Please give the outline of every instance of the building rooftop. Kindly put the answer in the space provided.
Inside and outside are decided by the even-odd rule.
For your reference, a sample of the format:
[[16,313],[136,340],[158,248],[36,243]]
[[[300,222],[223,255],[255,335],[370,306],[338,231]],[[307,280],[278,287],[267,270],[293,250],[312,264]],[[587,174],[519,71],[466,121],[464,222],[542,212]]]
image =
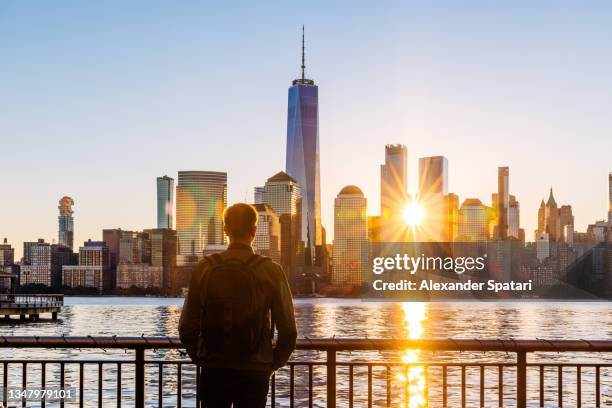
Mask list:
[[272,208],[272,207],[267,204],[263,204],[259,203],[261,204],[252,204],[253,207],[259,212],[274,212]]
[[465,199],[461,206],[461,207],[468,206],[483,206],[483,204],[480,199],[476,198],[468,198],[466,199]]
[[546,205],[552,207],[556,207],[557,205],[553,195],[553,191],[551,186],[550,190],[549,197],[547,202]]
[[298,182],[293,178],[283,171],[281,171],[266,180],[269,182],[288,181],[289,181],[296,183]]
[[362,190],[358,187],[354,185],[347,185],[340,191],[339,195],[344,195],[355,194],[363,196],[363,194]]

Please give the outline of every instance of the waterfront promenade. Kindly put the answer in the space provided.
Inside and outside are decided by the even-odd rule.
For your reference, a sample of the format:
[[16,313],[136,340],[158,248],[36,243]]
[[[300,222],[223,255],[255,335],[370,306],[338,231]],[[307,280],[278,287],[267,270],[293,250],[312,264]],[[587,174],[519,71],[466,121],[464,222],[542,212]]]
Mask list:
[[[270,406],[324,407],[347,406],[405,406],[410,407],[445,406],[544,406],[548,403],[558,406],[602,405],[604,400],[609,402],[609,379],[608,372],[612,364],[600,362],[580,363],[564,361],[564,357],[574,353],[612,353],[612,341],[596,340],[576,340],[412,339],[329,338],[325,339],[300,339],[297,345],[298,351],[290,363],[271,378]],[[180,339],[175,337],[59,336],[49,337],[27,336],[1,336],[0,349],[31,349],[30,359],[3,358],[0,362],[2,387],[57,387],[78,389],[74,401],[66,401],[66,406],[195,406],[199,369],[182,356]],[[432,362],[410,360],[364,359],[361,352],[396,351],[407,357],[412,350],[452,353],[445,360]],[[36,359],[37,349],[72,349],[74,358]],[[88,349],[117,350],[125,351],[122,357],[101,359],[79,358]],[[529,356],[535,353],[555,353],[554,361],[530,363]],[[482,362],[461,358],[465,353],[482,353]],[[493,362],[486,353],[501,353],[512,357]],[[572,389],[568,389],[563,377],[569,373],[576,376]],[[4,394],[2,403],[11,405]],[[31,380],[33,373],[37,374],[36,381]]]

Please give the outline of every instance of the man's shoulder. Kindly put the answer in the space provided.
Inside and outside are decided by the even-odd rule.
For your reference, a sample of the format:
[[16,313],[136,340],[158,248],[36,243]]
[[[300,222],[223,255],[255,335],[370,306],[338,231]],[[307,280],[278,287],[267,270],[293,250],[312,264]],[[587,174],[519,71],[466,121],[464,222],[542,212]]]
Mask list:
[[259,265],[266,269],[271,270],[277,271],[282,269],[281,265],[274,261],[272,258],[264,256],[260,256]]
[[256,261],[255,269],[256,273],[262,276],[267,276],[271,282],[277,282],[279,277],[284,274],[282,267],[272,259],[264,256],[260,256],[260,259]]
[[206,270],[210,268],[211,264],[211,259],[207,256],[198,261],[194,268],[193,269],[193,273],[196,274],[201,274],[205,272]]

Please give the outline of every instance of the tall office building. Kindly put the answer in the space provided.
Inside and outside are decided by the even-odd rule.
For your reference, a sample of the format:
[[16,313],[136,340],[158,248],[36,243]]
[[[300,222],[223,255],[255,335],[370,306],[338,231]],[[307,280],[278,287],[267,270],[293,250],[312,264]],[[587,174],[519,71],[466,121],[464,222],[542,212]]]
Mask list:
[[254,204],[263,204],[264,202],[264,197],[265,187],[263,186],[258,186],[254,187]]
[[151,265],[154,267],[162,267],[162,288],[165,293],[176,293],[180,287],[176,273],[177,239],[177,235],[176,231],[168,229],[153,229],[144,231],[149,233],[151,244]]
[[173,229],[174,204],[174,179],[166,175],[162,177],[157,177],[157,228]]
[[391,218],[395,215],[400,214],[408,201],[407,188],[407,149],[405,145],[401,144],[389,144],[385,146],[385,164],[381,165],[381,193],[380,197],[381,203],[381,216],[387,218]]
[[487,241],[490,235],[490,228],[491,212],[478,198],[467,198],[462,204],[459,210],[458,215],[459,220],[458,225],[458,235],[457,240],[460,242],[482,242]]
[[4,238],[3,242],[0,246],[0,293],[9,292],[13,290],[15,279],[18,279],[19,266],[14,264],[14,250],[11,245],[7,242],[7,238]]
[[20,269],[20,285],[23,286],[31,284],[37,284],[57,288],[61,287],[61,270],[64,265],[69,265],[73,263],[73,251],[68,246],[47,243],[43,239],[39,239],[35,242],[24,242],[24,261]]
[[263,196],[263,203],[269,205],[277,215],[289,214],[294,215],[300,213],[301,209],[299,205],[302,197],[301,193],[301,189],[297,181],[286,173],[281,171],[267,179],[264,187]]
[[419,176],[418,201],[424,212],[424,218],[418,231],[418,240],[423,241],[445,241],[445,227],[446,213],[445,197],[448,193],[448,160],[443,156],[427,157],[419,158]]
[[368,238],[368,242],[375,243],[383,242],[382,225],[382,216],[367,216]]
[[110,273],[109,252],[104,242],[88,240],[79,249],[79,258],[78,265],[62,266],[62,285],[72,288],[96,288],[100,294],[101,292],[115,287],[114,277]]
[[444,156],[420,157],[419,160],[419,197],[424,197],[431,194],[439,194],[446,195],[448,192],[448,161]]
[[[514,195],[510,194],[508,202],[507,221],[507,238],[512,238],[520,240],[522,235],[524,232],[520,227],[520,204]],[[501,239],[499,235],[499,206],[498,193],[492,193],[492,201],[491,208],[495,209],[495,215],[496,221],[493,236],[498,239]]]
[[253,248],[256,254],[268,257],[279,264],[281,261],[281,227],[278,215],[273,211],[272,207],[266,204],[253,204],[258,213],[258,220],[256,234],[253,243]]
[[58,237],[58,243],[73,250],[74,231],[73,208],[74,202],[72,198],[68,196],[65,196],[60,199],[58,208],[59,212],[58,221],[59,226]]
[[496,238],[503,240],[508,239],[509,221],[509,209],[510,205],[509,188],[509,167],[498,167],[498,187],[497,204],[496,208],[497,212],[497,217]]
[[289,282],[295,289],[296,281],[302,270],[301,268],[304,264],[304,243],[301,232],[302,222],[301,212],[303,207],[302,202],[301,190],[296,180],[285,173],[281,171],[268,179],[264,185],[263,196],[263,203],[269,206],[279,218],[280,228],[280,251],[280,262],[287,275]]
[[115,229],[103,229],[103,241],[107,248],[109,259],[109,269],[112,274],[116,275],[117,266],[119,262],[120,247],[120,243],[123,233],[132,233],[132,231],[125,231],[119,228]]
[[444,203],[445,217],[443,221],[444,229],[441,240],[445,242],[451,242],[455,241],[458,235],[459,215],[459,197],[453,193],[448,193],[444,198]]
[[124,264],[149,263],[151,260],[151,240],[148,232],[144,232],[122,231],[119,242],[119,249],[118,264]]
[[201,257],[206,247],[225,245],[225,237],[222,222],[222,215],[227,205],[227,173],[223,172],[201,171],[178,171],[178,184],[176,190],[176,228],[178,236],[178,254],[180,263],[189,257]]
[[573,236],[574,216],[573,218],[572,209],[570,205],[565,205],[558,207],[551,187],[548,199],[545,204],[543,199],[538,212],[538,228],[536,231],[536,240],[544,233],[548,234],[548,242],[565,242],[568,235]]
[[520,203],[516,199],[514,195],[510,195],[509,198],[508,223],[508,237],[509,237],[521,240],[520,215]]
[[119,261],[117,268],[117,287],[126,289],[134,287],[143,288],[159,288],[164,294],[177,293],[179,287],[177,283],[176,268],[177,234],[175,230],[163,228],[145,230],[141,232],[122,231],[120,240]]
[[20,285],[23,286],[31,284],[38,284],[50,287],[52,283],[51,252],[51,244],[44,241],[44,239],[39,239],[34,242],[24,242],[24,260],[21,267],[20,276]]
[[322,236],[320,199],[319,141],[318,116],[318,89],[313,80],[305,78],[304,44],[304,35],[302,35],[302,55],[301,78],[294,80],[288,92],[287,142],[286,159],[286,173],[297,181],[302,191],[302,225],[301,229],[302,239],[306,244],[308,258],[310,263],[320,261],[313,258],[317,247],[323,245]]
[[8,243],[7,238],[4,238],[3,242],[0,246],[0,267],[14,265],[14,250],[10,244]]
[[362,192],[358,187],[350,185],[343,188],[335,199],[334,212],[333,266],[331,280],[333,286],[345,286],[358,287],[361,283],[361,274],[362,260],[368,239],[368,230],[366,214],[367,201]]

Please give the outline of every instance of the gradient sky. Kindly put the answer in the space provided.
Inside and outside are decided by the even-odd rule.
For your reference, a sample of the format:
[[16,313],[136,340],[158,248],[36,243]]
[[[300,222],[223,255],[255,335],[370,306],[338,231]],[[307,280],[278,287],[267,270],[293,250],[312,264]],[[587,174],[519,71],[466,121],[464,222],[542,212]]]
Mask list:
[[510,190],[521,203],[521,223],[531,240],[540,202],[553,186],[557,203],[573,205],[578,231],[607,214],[607,176],[612,167],[612,3],[604,2],[388,2],[284,2],[254,5],[250,2],[170,2],[166,1],[42,2],[1,1],[0,6],[0,168],[3,180],[0,204],[0,237],[6,236],[21,256],[22,240],[57,239],[57,201],[65,194],[75,199],[75,245],[88,238],[101,239],[101,228],[141,229],[155,227],[155,176],[166,174],[175,177],[178,170],[228,171],[228,203],[252,199],[252,188],[284,167],[288,86],[299,73],[301,24],[306,24],[307,73],[319,86],[323,224],[333,235],[333,198],[345,184],[356,184],[365,191],[371,215],[379,212],[379,166],[383,160],[385,143],[404,143],[409,147],[409,190],[415,190],[418,156],[444,155],[449,159],[450,189],[463,199],[476,196],[487,204],[496,186],[497,166],[510,165]]

